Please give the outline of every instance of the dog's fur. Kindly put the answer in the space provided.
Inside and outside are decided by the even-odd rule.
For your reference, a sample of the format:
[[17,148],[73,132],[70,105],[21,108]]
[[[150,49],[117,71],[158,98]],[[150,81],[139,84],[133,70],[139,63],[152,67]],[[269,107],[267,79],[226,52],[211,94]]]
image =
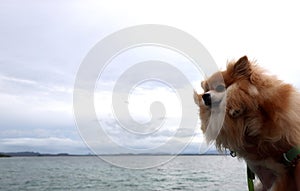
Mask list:
[[[293,147],[300,145],[300,95],[291,84],[287,84],[273,76],[268,74],[252,61],[251,63],[245,55],[237,61],[229,62],[225,71],[218,72],[201,83],[204,93],[200,94],[195,93],[194,98],[200,109],[201,128],[206,136],[207,141],[215,141],[217,148],[221,150],[226,150],[235,151],[239,157],[243,158],[252,170],[259,178],[262,183],[260,190],[285,191],[296,191],[295,181],[293,175],[293,168],[284,165],[282,155]],[[211,105],[205,104],[202,97],[205,93],[211,95]],[[223,110],[224,114],[223,120],[213,118],[212,115],[219,117]],[[220,129],[217,126],[221,123],[215,121],[222,121]]]

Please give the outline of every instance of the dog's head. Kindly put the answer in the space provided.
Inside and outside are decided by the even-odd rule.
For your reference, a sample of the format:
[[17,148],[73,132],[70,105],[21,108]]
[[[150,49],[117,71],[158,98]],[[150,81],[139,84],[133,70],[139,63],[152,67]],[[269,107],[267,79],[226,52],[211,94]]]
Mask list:
[[286,105],[284,99],[289,97],[292,87],[289,85],[282,85],[282,82],[271,76],[267,75],[255,64],[251,62],[245,56],[236,61],[229,62],[225,71],[217,72],[201,83],[204,93],[200,94],[195,93],[194,98],[196,103],[200,108],[201,128],[205,135],[208,142],[216,140],[216,144],[218,148],[226,148],[236,150],[251,144],[255,145],[258,139],[280,139],[280,135],[274,127],[272,130],[262,126],[276,126],[274,122],[270,119],[274,117],[275,113],[283,110]]
[[234,118],[242,115],[243,111],[246,109],[256,109],[257,105],[253,103],[256,101],[251,98],[259,94],[257,88],[253,82],[255,82],[257,77],[253,71],[253,70],[257,70],[254,64],[248,61],[248,59],[245,55],[236,62],[230,62],[227,67],[227,70],[220,72],[215,73],[206,80],[201,83],[204,92],[203,94],[195,95],[195,101],[199,106],[207,108],[206,110],[213,111],[222,111],[221,107],[225,105],[226,101],[230,101],[228,103],[227,110],[230,116]]

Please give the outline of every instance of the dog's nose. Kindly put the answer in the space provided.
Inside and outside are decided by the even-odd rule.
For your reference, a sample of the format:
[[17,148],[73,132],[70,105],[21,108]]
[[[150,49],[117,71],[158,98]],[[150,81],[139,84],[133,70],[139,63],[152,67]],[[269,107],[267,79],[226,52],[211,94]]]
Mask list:
[[212,102],[211,101],[211,97],[210,93],[204,93],[202,96],[202,98],[206,106],[211,106]]

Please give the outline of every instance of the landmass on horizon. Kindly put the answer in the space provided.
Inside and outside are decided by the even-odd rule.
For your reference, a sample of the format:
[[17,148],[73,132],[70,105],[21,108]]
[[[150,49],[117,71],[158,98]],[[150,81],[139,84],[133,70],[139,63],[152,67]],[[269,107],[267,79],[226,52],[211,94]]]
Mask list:
[[[81,154],[61,153],[55,153],[57,154],[49,153],[44,153],[29,151],[24,151],[20,152],[0,152],[0,157],[26,157],[41,156],[39,157],[48,156],[96,156],[98,155],[90,153],[86,154]],[[148,155],[154,155],[152,156],[159,155],[178,155],[182,156],[184,155],[189,156],[193,156],[197,155],[201,156],[202,155],[226,155],[230,154],[228,152],[222,153],[217,152],[219,151],[214,150],[210,150],[202,154],[196,153],[183,153],[179,154],[161,153],[137,153],[139,154],[133,153],[127,153],[107,154],[99,154],[98,156],[129,156]]]

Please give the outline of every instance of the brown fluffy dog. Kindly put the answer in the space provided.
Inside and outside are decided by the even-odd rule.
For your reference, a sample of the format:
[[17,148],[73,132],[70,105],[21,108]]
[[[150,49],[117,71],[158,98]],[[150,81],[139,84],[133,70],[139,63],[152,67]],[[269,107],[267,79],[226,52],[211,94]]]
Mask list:
[[255,64],[250,62],[245,55],[237,61],[229,63],[226,70],[213,75],[201,84],[204,90],[203,94],[195,94],[195,102],[199,105],[200,109],[201,128],[205,135],[208,142],[215,141],[217,148],[221,150],[227,149],[236,152],[238,156],[244,159],[251,169],[259,178],[262,183],[256,190],[289,191],[296,191],[295,181],[293,175],[293,167],[287,167],[283,162],[283,154],[295,146],[300,146],[300,94],[290,85],[279,80],[274,76],[269,75]]

